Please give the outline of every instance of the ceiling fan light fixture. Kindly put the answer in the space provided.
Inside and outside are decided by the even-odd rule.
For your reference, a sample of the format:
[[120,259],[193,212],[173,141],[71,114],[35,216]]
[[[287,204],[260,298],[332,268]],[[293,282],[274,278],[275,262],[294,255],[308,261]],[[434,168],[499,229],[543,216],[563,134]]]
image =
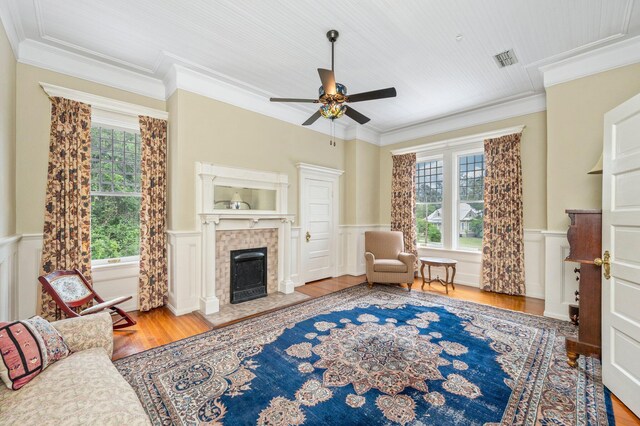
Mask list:
[[320,107],[320,114],[325,118],[330,119],[334,119],[342,117],[346,111],[347,106],[345,104],[333,101],[325,104]]

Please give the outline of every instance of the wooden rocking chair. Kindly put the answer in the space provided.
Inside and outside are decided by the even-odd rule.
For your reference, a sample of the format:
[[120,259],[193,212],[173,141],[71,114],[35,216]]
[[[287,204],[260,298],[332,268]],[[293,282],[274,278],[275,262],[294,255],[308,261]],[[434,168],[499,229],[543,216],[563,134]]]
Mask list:
[[[58,309],[62,309],[69,318],[83,316],[100,312],[109,309],[112,316],[113,320],[113,329],[118,329],[135,325],[137,323],[126,312],[116,306],[126,301],[130,300],[133,296],[126,296],[118,297],[108,301],[104,301],[93,289],[82,274],[77,268],[76,270],[56,271],[46,275],[40,276],[39,280],[45,290],[53,299],[56,302]],[[78,308],[83,305],[92,300],[96,300],[96,304],[78,312]]]

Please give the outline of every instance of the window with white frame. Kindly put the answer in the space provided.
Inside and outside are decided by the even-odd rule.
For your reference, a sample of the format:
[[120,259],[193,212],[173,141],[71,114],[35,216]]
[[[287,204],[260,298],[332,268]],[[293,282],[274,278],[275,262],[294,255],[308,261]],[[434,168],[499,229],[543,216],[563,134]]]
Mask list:
[[431,246],[442,247],[442,212],[443,190],[443,163],[442,158],[437,157],[416,163],[416,214],[417,240],[419,244],[425,244]]
[[484,207],[484,185],[485,167],[482,140],[479,141],[418,152],[416,168],[416,226],[419,246],[454,250],[481,251],[482,242]]
[[91,131],[91,241],[92,259],[95,264],[137,260],[139,255],[141,183],[141,142],[139,132],[93,123]]

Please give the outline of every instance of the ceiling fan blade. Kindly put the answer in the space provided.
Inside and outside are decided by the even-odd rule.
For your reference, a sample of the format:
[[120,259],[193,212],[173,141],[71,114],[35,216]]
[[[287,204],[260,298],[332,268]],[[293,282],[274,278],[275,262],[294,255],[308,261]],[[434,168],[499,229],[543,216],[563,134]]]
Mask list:
[[310,125],[314,123],[321,115],[320,111],[318,110],[308,119],[301,125],[305,126]]
[[325,94],[336,95],[336,86],[334,72],[331,70],[323,69],[319,68],[318,71],[323,87]]
[[347,102],[356,102],[372,100],[386,98],[395,97],[397,93],[395,87],[388,88],[372,91],[355,94],[347,96]]
[[352,108],[348,106],[347,107],[345,113],[346,115],[354,120],[360,124],[364,124],[370,121],[370,118],[369,118]]
[[320,102],[316,99],[312,99],[292,98],[270,98],[271,103],[272,102],[287,102],[308,103],[317,103]]

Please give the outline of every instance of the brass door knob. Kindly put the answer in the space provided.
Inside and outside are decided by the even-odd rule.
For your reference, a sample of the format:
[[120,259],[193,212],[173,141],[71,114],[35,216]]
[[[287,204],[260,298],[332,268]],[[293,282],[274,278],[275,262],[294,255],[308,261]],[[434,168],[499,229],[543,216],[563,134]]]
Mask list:
[[308,230],[306,233],[306,242],[309,242],[311,238],[311,235]]
[[598,258],[594,259],[594,264],[597,266],[602,266],[604,271],[604,275],[605,279],[610,279],[610,253],[607,251],[605,251],[602,258]]

